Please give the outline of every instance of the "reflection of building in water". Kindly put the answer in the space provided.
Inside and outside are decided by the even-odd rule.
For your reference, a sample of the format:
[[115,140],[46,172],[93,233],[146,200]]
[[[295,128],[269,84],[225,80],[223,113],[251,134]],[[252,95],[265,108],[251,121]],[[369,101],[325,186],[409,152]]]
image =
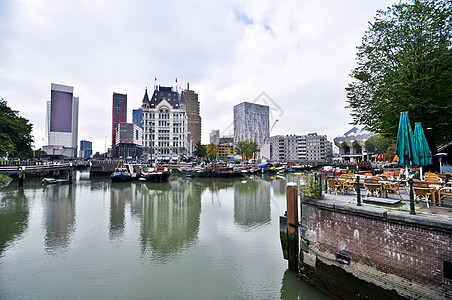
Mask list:
[[234,220],[237,224],[248,227],[264,224],[271,221],[270,200],[270,182],[263,181],[259,182],[256,180],[248,180],[246,183],[238,182],[234,185]]
[[287,177],[281,178],[278,175],[278,177],[271,181],[271,186],[272,184],[273,190],[275,195],[285,195],[286,191],[287,181]]
[[46,232],[45,241],[45,245],[47,253],[56,253],[64,251],[69,246],[70,240],[75,229],[75,188],[71,185],[55,185],[51,186],[47,186],[44,191],[45,207],[44,211],[45,219],[45,228]]
[[28,201],[24,194],[24,189],[20,189],[12,193],[1,193],[0,196],[0,257],[7,243],[14,241],[14,239],[24,232],[28,225],[28,218],[29,214]]
[[162,183],[145,184],[141,185],[141,244],[143,253],[150,252],[152,257],[158,257],[160,261],[169,259],[173,254],[184,250],[196,240],[199,227],[199,219],[201,211],[201,198],[202,188],[194,187],[192,182],[184,180],[171,180],[170,182]]
[[110,203],[110,224],[109,231],[110,239],[120,238],[123,237],[125,224],[125,204],[127,200],[130,200],[132,195],[130,183],[116,183],[111,185],[110,194],[111,192]]

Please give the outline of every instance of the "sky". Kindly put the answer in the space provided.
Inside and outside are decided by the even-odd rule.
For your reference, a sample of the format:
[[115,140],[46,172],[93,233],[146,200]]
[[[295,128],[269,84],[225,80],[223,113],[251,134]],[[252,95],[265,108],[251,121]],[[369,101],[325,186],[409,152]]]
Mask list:
[[79,97],[79,140],[93,141],[93,151],[102,153],[111,144],[112,94],[116,92],[128,94],[128,122],[132,122],[132,109],[140,108],[146,87],[152,92],[154,85],[172,86],[180,91],[189,86],[198,94],[202,120],[202,143],[209,143],[209,133],[217,128],[221,134],[232,134],[233,106],[245,101],[270,105],[271,116],[270,126],[278,119],[270,135],[305,134],[316,132],[331,141],[352,128],[350,110],[346,108],[346,88],[351,79],[349,75],[356,66],[356,49],[378,10],[392,5],[396,1],[376,0],[329,0],[195,1],[146,1],[76,0],[72,1],[50,0],[0,0],[0,97],[7,101],[8,105],[33,124],[34,149],[43,147],[45,133],[46,101],[50,100],[51,83],[73,86],[74,96]]

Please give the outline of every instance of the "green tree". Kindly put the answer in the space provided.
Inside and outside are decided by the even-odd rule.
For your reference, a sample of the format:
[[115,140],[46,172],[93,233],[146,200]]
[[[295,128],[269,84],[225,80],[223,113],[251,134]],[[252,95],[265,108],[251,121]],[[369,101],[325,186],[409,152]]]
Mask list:
[[395,145],[391,145],[391,146],[387,148],[386,153],[385,151],[384,156],[385,160],[389,161],[393,161],[394,158],[396,154],[396,147]]
[[236,155],[240,155],[244,159],[252,158],[254,153],[259,151],[259,149],[258,145],[254,142],[248,140],[244,140],[237,143],[234,150]]
[[96,152],[93,156],[94,159],[100,159],[104,158],[104,154],[100,154],[100,152]]
[[384,154],[387,150],[393,143],[392,140],[377,134],[368,138],[368,139],[365,143],[365,147],[367,152],[371,155],[380,154]]
[[448,124],[452,118],[452,2],[448,0],[412,0],[403,3],[394,4],[386,10],[379,10],[362,39],[362,45],[358,46],[357,66],[351,73],[352,81],[347,88],[347,99],[354,125],[364,125],[372,131],[394,140],[396,139],[400,112],[408,111],[411,121],[421,122],[424,128],[428,127],[432,128],[438,143],[444,143],[452,140],[452,127]]
[[6,100],[0,98],[0,156],[5,156],[6,154],[13,159],[14,157],[21,158],[32,158],[32,150],[31,145],[33,141],[33,136],[31,135],[32,127],[28,120],[20,116],[17,111],[12,110],[7,104]]
[[201,143],[201,142],[198,141],[195,145],[195,148],[193,152],[193,155],[199,159],[201,159],[207,156],[206,149]]
[[44,155],[47,153],[44,151],[40,148],[41,149],[34,150],[34,156],[38,159],[40,159],[42,155]]
[[217,146],[214,144],[210,144],[206,146],[206,156],[211,160],[213,160],[217,158]]

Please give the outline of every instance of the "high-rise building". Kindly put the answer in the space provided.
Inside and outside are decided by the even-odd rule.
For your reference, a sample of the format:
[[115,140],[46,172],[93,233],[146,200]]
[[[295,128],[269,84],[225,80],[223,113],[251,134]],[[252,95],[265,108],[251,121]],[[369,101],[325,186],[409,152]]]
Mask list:
[[115,142],[116,140],[115,131],[119,123],[126,123],[127,121],[127,95],[125,94],[118,93],[114,92],[113,94],[112,101],[112,146],[114,158],[119,156],[115,150]]
[[46,145],[42,149],[50,156],[58,156],[62,158],[70,158],[77,157],[78,123],[79,98],[73,96],[73,87],[69,86],[51,83],[51,98],[47,103],[46,126]]
[[185,104],[186,108],[187,122],[187,129],[188,139],[195,144],[196,143],[201,141],[201,123],[200,108],[200,104],[198,100],[198,95],[194,91],[189,89],[189,83],[187,83],[187,89],[183,91],[183,97]]
[[218,145],[219,143],[219,137],[220,133],[219,130],[212,130],[210,134],[210,144],[213,144]]
[[143,115],[143,111],[141,107],[137,109],[134,109],[132,112],[132,123],[141,128],[142,128]]
[[272,145],[272,154],[271,158],[275,161],[286,162],[319,163],[328,163],[332,161],[332,143],[328,141],[326,135],[317,135],[317,133],[310,133],[306,135],[280,135],[271,137]]
[[189,151],[187,133],[187,122],[186,107],[182,95],[172,89],[172,87],[156,86],[151,99],[148,98],[147,88],[142,102],[143,116],[143,154],[146,158],[163,162],[176,161],[184,156],[190,155]]
[[128,158],[126,157],[131,157],[135,158],[141,156],[142,152],[142,129],[136,125],[132,123],[119,123],[115,130],[115,135],[116,139],[115,142],[115,148],[119,157]]
[[80,153],[79,157],[82,158],[90,158],[92,154],[92,142],[84,140],[81,140],[80,143]]
[[[246,102],[242,102],[234,107],[234,142],[237,143],[241,141],[248,140],[254,142],[259,146],[262,144],[267,134],[269,134],[269,106]],[[270,157],[270,148],[268,143],[266,143],[265,147],[261,148],[261,156]]]

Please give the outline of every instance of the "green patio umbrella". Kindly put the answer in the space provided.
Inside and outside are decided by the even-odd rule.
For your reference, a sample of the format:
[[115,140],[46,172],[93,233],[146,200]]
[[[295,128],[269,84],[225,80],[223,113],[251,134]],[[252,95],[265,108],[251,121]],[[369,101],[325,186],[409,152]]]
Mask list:
[[424,166],[431,165],[432,163],[432,154],[428,145],[422,126],[420,122],[416,122],[418,123],[415,123],[414,134],[414,138],[416,149],[416,154],[418,155],[419,159],[420,173],[421,179],[422,181],[422,167]]
[[398,164],[406,168],[406,176],[408,176],[408,167],[419,167],[419,158],[416,151],[412,130],[407,112],[401,112],[400,116],[396,148],[396,154],[398,158]]

